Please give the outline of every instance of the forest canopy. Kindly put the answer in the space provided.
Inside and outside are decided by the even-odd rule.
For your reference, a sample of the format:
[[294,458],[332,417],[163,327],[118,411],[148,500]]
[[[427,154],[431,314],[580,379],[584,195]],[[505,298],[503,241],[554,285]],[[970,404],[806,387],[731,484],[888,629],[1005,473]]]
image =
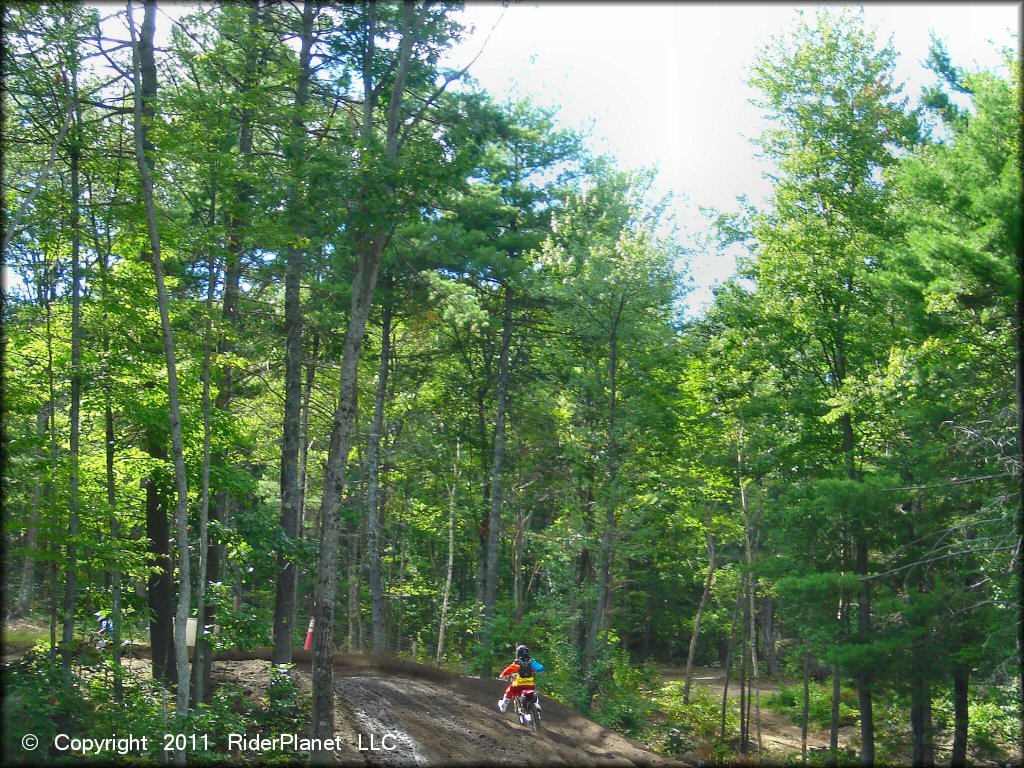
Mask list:
[[[850,8],[809,13],[753,57],[749,77],[768,126],[753,143],[774,166],[769,200],[715,215],[707,238],[743,249],[738,268],[697,316],[685,312],[689,265],[708,255],[683,246],[651,169],[623,168],[529,99],[498,101],[444,57],[466,32],[448,4],[225,3],[200,6],[172,21],[166,45],[156,43],[157,1],[127,5],[8,3],[3,8],[3,524],[5,633],[19,620],[44,631],[22,669],[5,671],[4,752],[15,755],[24,733],[85,732],[127,702],[140,733],[159,724],[161,691],[180,734],[228,727],[237,711],[210,677],[217,653],[272,648],[267,734],[291,718],[316,739],[335,734],[334,655],[340,650],[400,658],[494,679],[522,642],[544,663],[543,693],[666,754],[762,754],[761,707],[783,709],[806,729],[827,728],[833,758],[850,744],[863,763],[953,764],[1020,757],[1021,711],[1022,307],[1020,58],[1009,50],[999,71],[966,70],[933,40],[930,88],[910,95],[895,78],[895,52]],[[725,667],[722,705],[692,691],[694,666]],[[311,700],[300,705],[294,666],[311,620]],[[111,644],[91,658],[86,648],[99,612],[111,618]],[[656,669],[682,668],[683,689],[657,694]],[[145,685],[128,660],[136,644],[148,647]],[[739,718],[726,718],[729,679],[738,680]],[[178,765],[201,751],[194,742],[174,747]]]

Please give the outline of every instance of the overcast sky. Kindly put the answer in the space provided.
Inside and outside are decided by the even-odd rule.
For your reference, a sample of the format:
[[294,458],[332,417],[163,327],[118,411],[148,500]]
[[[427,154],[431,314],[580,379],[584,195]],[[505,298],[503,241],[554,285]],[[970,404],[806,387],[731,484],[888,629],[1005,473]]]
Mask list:
[[[769,190],[748,138],[758,135],[762,123],[759,110],[748,102],[752,93],[745,83],[747,69],[757,48],[792,25],[799,8],[813,14],[816,4],[677,4],[520,2],[503,9],[499,3],[469,2],[462,18],[477,29],[452,53],[451,62],[463,65],[485,47],[470,71],[480,84],[499,98],[527,95],[541,105],[559,107],[563,123],[578,127],[594,121],[590,143],[593,150],[613,153],[625,167],[652,166],[659,168],[660,191],[675,193],[677,215],[685,239],[692,245],[703,225],[696,206],[733,210],[737,195],[746,194],[755,202]],[[955,65],[994,68],[1000,66],[999,48],[1016,43],[1020,3],[992,4],[865,4],[864,15],[883,43],[891,35],[898,54],[897,78],[907,83],[904,94],[916,98],[923,84],[934,81],[921,65],[928,52],[931,31],[945,41]],[[697,309],[710,299],[710,285],[732,273],[735,263],[730,255],[704,252],[693,255],[691,309]]]

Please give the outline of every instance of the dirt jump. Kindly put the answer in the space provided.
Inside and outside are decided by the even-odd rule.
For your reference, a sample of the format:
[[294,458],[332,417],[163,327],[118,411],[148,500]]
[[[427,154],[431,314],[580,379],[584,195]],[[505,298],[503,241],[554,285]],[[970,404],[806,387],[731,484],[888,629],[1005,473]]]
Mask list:
[[[496,705],[506,685],[502,681],[463,677],[425,665],[394,659],[380,659],[356,654],[338,654],[335,658],[335,736],[350,748],[335,753],[339,763],[353,765],[404,766],[472,765],[677,766],[683,764],[647,750],[628,739],[606,729],[569,708],[541,694],[543,717],[541,730],[535,734],[530,727],[521,725],[512,712],[498,713]],[[214,679],[263,690],[269,682],[269,650],[262,652],[218,655],[213,669]],[[294,658],[299,685],[307,693],[310,689],[310,653],[296,651]],[[387,744],[394,749],[381,749],[382,735],[391,734]]]

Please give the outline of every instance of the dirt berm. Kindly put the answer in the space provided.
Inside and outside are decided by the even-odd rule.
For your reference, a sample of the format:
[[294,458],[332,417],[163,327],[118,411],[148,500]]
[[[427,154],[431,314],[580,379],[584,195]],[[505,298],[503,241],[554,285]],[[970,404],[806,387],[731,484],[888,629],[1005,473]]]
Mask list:
[[[519,724],[513,713],[500,714],[495,706],[505,687],[502,681],[458,676],[429,666],[388,658],[381,659],[357,654],[338,654],[335,659],[336,734],[349,748],[336,754],[339,761],[352,765],[405,766],[491,765],[658,766],[681,765],[606,729],[542,694],[543,718],[540,734]],[[266,652],[217,654],[215,677],[248,686],[265,684],[269,648]],[[310,653],[297,651],[293,654],[300,685],[308,692],[310,683]],[[397,746],[392,750],[369,750],[372,735],[378,748],[385,733],[393,734],[386,744]]]

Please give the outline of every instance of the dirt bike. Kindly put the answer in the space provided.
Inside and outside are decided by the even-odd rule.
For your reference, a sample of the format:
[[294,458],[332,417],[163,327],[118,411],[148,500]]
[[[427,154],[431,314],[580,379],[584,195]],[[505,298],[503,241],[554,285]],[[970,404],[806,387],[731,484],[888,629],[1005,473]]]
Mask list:
[[[517,718],[522,725],[531,725],[535,732],[539,731],[542,717],[541,712],[541,707],[536,689],[529,686],[512,697]],[[516,684],[516,676],[501,679],[508,680],[514,685]]]
[[516,713],[521,724],[525,725],[530,724],[535,732],[540,731],[541,717],[541,710],[536,691],[534,688],[528,688],[518,695],[514,697]]
[[104,633],[94,631],[87,636],[85,642],[91,649],[101,652],[112,647],[113,641],[112,634],[108,632]]

